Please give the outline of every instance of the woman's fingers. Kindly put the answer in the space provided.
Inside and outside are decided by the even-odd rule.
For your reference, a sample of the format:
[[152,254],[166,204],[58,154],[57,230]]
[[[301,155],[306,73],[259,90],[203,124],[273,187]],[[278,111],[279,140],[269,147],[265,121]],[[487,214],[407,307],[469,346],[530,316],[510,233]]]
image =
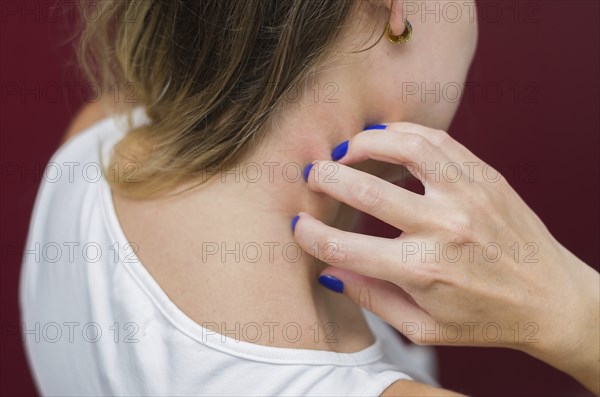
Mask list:
[[433,181],[429,175],[433,173],[439,165],[451,162],[440,148],[431,143],[428,139],[418,134],[395,131],[381,130],[362,132],[353,137],[348,143],[347,153],[340,159],[340,163],[347,164],[356,163],[370,159],[405,166],[427,188]]
[[421,329],[435,329],[435,320],[414,302],[410,295],[393,283],[361,275],[345,269],[330,267],[323,271],[319,280],[325,286],[335,292],[343,293],[360,306],[389,321],[391,325],[406,336],[412,341],[420,344],[429,342],[422,337]]
[[[403,276],[404,271],[410,272],[410,264],[403,268],[403,265],[398,263],[401,253],[397,252],[397,246],[393,240],[347,232],[328,226],[306,213],[300,213],[294,228],[294,237],[303,250],[312,255],[321,261],[336,267],[343,268],[374,278],[392,280],[397,278],[412,279],[409,275]],[[366,264],[376,262],[377,266],[368,265]]]
[[431,211],[425,208],[425,200],[423,196],[402,188],[369,174],[332,161],[316,161],[307,177],[308,186],[313,191],[324,193],[361,211],[369,214],[403,231],[415,231],[428,223]]
[[445,131],[431,128],[418,124],[407,122],[395,122],[386,124],[386,130],[392,132],[392,133],[397,131],[418,134],[429,140],[432,144],[440,148],[447,156],[449,158],[455,161],[469,161],[477,158],[473,153],[457,141]]
[[450,136],[446,132],[411,123],[391,123],[386,125],[386,129],[366,130],[355,135],[347,144],[345,155],[339,159],[340,163],[350,165],[370,159],[404,166],[428,188],[440,182],[454,182],[471,174],[474,167],[481,167],[485,165],[482,161]]

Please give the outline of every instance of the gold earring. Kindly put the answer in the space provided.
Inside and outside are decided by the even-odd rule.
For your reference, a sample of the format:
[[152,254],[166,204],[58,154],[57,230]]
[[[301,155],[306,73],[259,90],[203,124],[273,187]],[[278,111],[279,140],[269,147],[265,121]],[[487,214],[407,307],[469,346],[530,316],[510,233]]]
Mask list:
[[385,32],[389,41],[395,44],[399,44],[406,43],[412,36],[413,29],[411,24],[408,19],[404,18],[405,28],[404,32],[399,35],[393,35],[391,32],[389,21],[386,27],[386,31]]

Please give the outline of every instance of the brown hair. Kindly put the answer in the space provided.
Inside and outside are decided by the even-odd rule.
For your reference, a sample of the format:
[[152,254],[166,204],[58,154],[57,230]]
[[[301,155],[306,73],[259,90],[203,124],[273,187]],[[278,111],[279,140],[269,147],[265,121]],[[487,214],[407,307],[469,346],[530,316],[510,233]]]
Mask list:
[[125,93],[135,89],[134,104],[142,104],[151,123],[134,128],[130,123],[127,135],[116,145],[111,162],[135,164],[135,183],[127,183],[114,172],[105,173],[112,187],[122,194],[138,198],[154,196],[175,186],[203,175],[205,170],[234,165],[253,142],[257,143],[275,111],[280,110],[288,93],[306,83],[332,44],[340,37],[355,6],[354,0],[135,0],[99,1],[81,0],[82,9],[89,10],[91,5],[99,12],[85,19],[78,54],[87,78],[99,85],[103,92],[121,90]]

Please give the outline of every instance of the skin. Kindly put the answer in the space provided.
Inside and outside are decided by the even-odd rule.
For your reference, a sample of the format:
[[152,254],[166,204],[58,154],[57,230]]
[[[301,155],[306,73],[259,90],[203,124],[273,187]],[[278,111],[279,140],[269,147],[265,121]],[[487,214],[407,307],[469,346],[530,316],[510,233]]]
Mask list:
[[[414,37],[405,45],[394,45],[384,38],[369,50],[354,55],[348,52],[368,46],[373,23],[379,24],[381,32],[388,21],[395,35],[404,31],[402,2],[374,1],[353,16],[352,33],[343,35],[334,52],[340,55],[323,65],[316,76],[319,98],[313,91],[288,106],[276,119],[265,140],[242,164],[261,164],[262,177],[252,183],[232,175],[220,175],[201,186],[174,196],[136,202],[113,194],[114,204],[122,227],[129,240],[136,243],[141,261],[177,306],[199,324],[218,323],[230,330],[237,324],[276,322],[280,324],[297,322],[303,330],[301,339],[292,343],[277,332],[270,339],[266,333],[256,343],[269,346],[355,352],[372,345],[374,339],[359,309],[362,304],[380,312],[393,325],[406,318],[441,322],[467,318],[486,320],[483,302],[510,296],[510,284],[503,290],[501,285],[487,291],[466,285],[466,280],[477,278],[481,287],[490,286],[485,277],[504,278],[505,282],[514,281],[533,298],[541,289],[549,297],[540,280],[551,277],[556,290],[567,290],[561,276],[569,272],[535,274],[542,278],[534,283],[524,270],[513,269],[511,273],[475,273],[472,266],[460,273],[456,264],[451,268],[455,281],[447,285],[427,278],[440,272],[416,271],[414,278],[426,287],[400,289],[409,283],[403,280],[408,270],[395,274],[374,252],[380,252],[387,242],[379,241],[370,247],[369,268],[389,270],[386,274],[377,273],[385,282],[359,275],[366,267],[344,265],[350,261],[331,269],[325,261],[312,258],[310,242],[326,242],[342,230],[350,230],[361,204],[333,189],[351,189],[344,192],[364,192],[359,197],[372,198],[372,190],[358,189],[347,178],[326,187],[314,181],[308,183],[283,177],[282,169],[285,164],[305,165],[317,159],[329,159],[331,149],[341,142],[351,139],[349,154],[336,167],[345,172],[337,178],[362,170],[387,179],[396,178],[399,168],[385,163],[403,163],[396,151],[380,161],[366,161],[377,149],[387,145],[396,149],[402,145],[385,134],[374,131],[373,149],[362,131],[365,125],[398,120],[427,125],[437,130],[447,130],[458,103],[415,95],[403,98],[403,83],[463,83],[475,49],[477,37],[476,21],[469,18],[470,9],[463,9],[464,19],[454,23],[411,16]],[[258,261],[248,263],[231,255],[206,255],[206,243],[235,247],[235,242],[285,245],[295,239],[309,253],[294,262],[277,250],[271,258],[264,247]],[[427,234],[439,220],[460,213],[467,220],[466,209],[446,202],[447,191],[431,189],[433,200],[425,204],[411,203],[410,212],[421,215],[419,225],[426,225],[411,238],[444,239],[446,235]],[[514,194],[509,197],[515,216],[537,242],[547,235],[531,211]],[[382,395],[451,395],[455,393],[408,381],[399,381],[390,386]],[[102,106],[97,104],[81,113],[69,131],[69,135],[105,116]],[[383,219],[391,223],[409,216],[398,209],[407,197],[405,190],[392,188],[384,197],[398,210]],[[336,275],[346,283],[344,295],[331,292],[318,284],[317,278],[323,271]],[[314,337],[314,322],[322,328],[330,322],[336,325],[335,341]],[[545,243],[551,246],[543,256],[576,261],[547,237]],[[581,285],[590,285],[594,275],[579,264],[579,270],[568,278],[568,287],[587,275],[592,278]],[[554,363],[549,344],[540,345],[529,353]],[[333,82],[337,88],[336,103],[324,103],[324,85]],[[574,310],[569,317],[588,309],[583,299],[573,298],[568,307]],[[429,130],[412,124],[397,124],[393,130],[420,135],[407,127]],[[418,158],[439,154],[412,143]],[[453,151],[445,156],[470,156],[448,137]],[[294,236],[290,228],[290,219],[303,211]],[[453,305],[435,309],[435,298],[441,296]],[[453,187],[463,194],[471,194],[473,186]],[[419,291],[414,300],[432,310],[420,308],[407,295]],[[509,213],[507,209],[493,207],[500,218]],[[516,308],[513,319],[522,320],[524,310]],[[326,162],[318,162],[321,175],[327,175]],[[276,163],[271,179],[265,162]],[[440,218],[427,214],[433,210],[446,217]],[[494,225],[477,225],[494,232]],[[470,293],[485,300],[467,299]],[[352,254],[366,251],[359,246]],[[574,329],[573,340],[580,340]],[[539,316],[549,315],[540,309]],[[512,318],[508,311],[505,320]]]
[[[306,213],[302,213],[295,229],[296,240],[308,253],[313,245],[336,247],[318,253],[318,257],[332,265],[322,273],[344,281],[344,293],[360,305],[379,315],[417,344],[463,345],[514,348],[532,355],[571,375],[595,393],[599,394],[600,292],[600,275],[554,239],[542,222],[495,170],[487,174],[499,177],[485,178],[481,172],[450,182],[426,172],[436,164],[486,164],[444,132],[411,123],[389,123],[385,131],[366,131],[351,138],[348,153],[338,162],[316,161],[308,181],[308,189],[332,197],[401,229],[403,233],[397,239],[386,239],[346,232],[327,225]],[[425,187],[425,195],[419,195],[349,166],[367,159],[406,165]],[[514,255],[514,247],[533,246],[537,248],[536,254],[526,259]],[[337,169],[334,184],[312,175],[333,167]],[[426,250],[435,251],[435,243],[453,246],[451,251],[437,250],[438,256],[421,254]],[[491,243],[503,252],[502,257],[481,248]],[[492,334],[482,332],[486,325],[494,325]],[[468,169],[463,167],[463,175],[468,175]]]

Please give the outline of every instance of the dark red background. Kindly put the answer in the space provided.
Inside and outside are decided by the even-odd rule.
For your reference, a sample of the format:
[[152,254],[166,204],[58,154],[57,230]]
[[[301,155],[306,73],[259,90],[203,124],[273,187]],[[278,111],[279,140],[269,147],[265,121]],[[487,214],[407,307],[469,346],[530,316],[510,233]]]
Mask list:
[[[450,132],[479,156],[499,169],[563,244],[582,259],[597,268],[599,261],[599,116],[599,1],[479,1],[480,37],[478,50],[469,78],[471,83],[470,95],[463,102]],[[67,125],[80,105],[94,95],[77,76],[70,37],[68,4],[61,6],[63,16],[57,20],[50,11],[54,1],[1,1],[1,37],[0,100],[1,230],[0,306],[2,327],[0,337],[0,395],[36,395],[19,337],[3,332],[19,321],[17,297],[20,260],[34,198],[43,167],[56,148]],[[575,381],[546,365],[518,352],[501,349],[453,348],[440,348],[441,380],[445,387],[474,395],[589,395]],[[377,233],[384,234],[389,230],[376,223]]]

